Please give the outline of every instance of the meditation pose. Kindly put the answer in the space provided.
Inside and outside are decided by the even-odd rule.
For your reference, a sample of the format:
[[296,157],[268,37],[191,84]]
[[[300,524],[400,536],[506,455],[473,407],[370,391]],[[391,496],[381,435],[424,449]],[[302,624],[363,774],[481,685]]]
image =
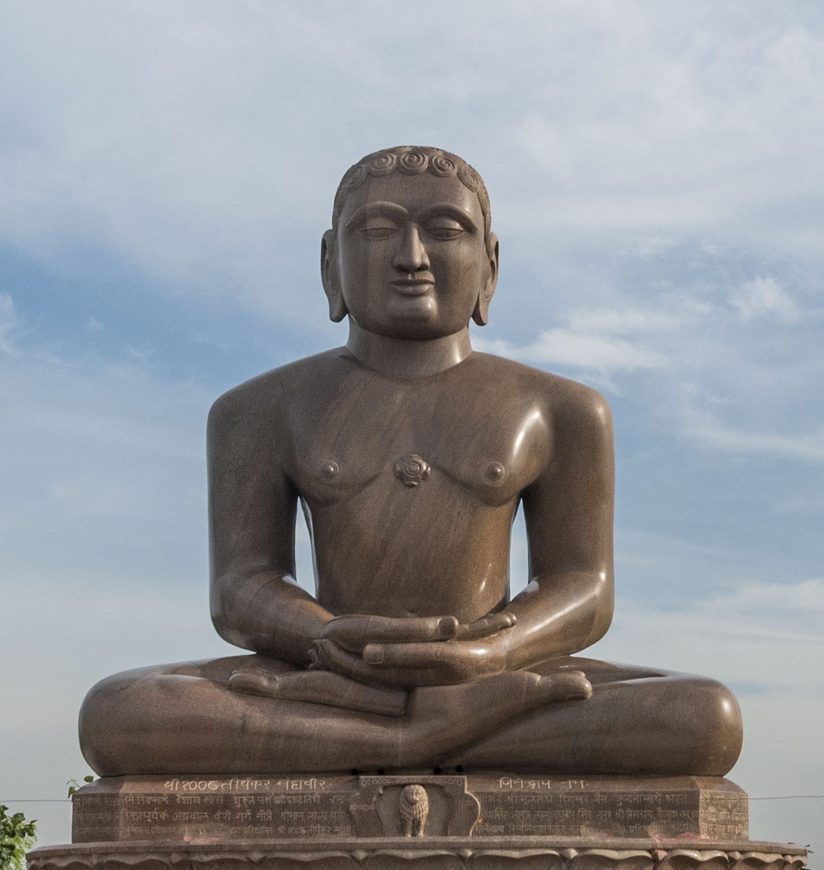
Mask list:
[[[101,775],[196,773],[411,771],[450,767],[571,773],[724,775],[734,764],[742,744],[739,709],[729,690],[709,679],[598,661],[576,655],[605,634],[613,612],[613,463],[610,415],[602,396],[581,384],[471,349],[467,322],[485,325],[499,267],[487,193],[478,174],[456,155],[429,147],[399,147],[366,156],[345,174],[335,198],[332,226],[322,238],[322,278],[333,321],[349,320],[346,345],[263,374],[218,398],[210,414],[208,439],[213,622],[224,639],[250,652],[219,659],[135,670],[110,677],[91,689],[81,713],[81,744],[88,762]],[[524,511],[529,551],[529,584],[510,601],[508,572],[512,521],[519,507]],[[306,518],[313,546],[316,595],[308,594],[295,583],[294,532],[298,503]]]

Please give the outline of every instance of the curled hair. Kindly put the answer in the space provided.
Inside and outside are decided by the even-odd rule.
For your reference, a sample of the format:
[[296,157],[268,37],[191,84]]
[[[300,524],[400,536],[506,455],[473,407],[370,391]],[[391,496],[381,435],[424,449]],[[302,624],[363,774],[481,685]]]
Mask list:
[[339,185],[335,196],[332,221],[332,230],[337,230],[338,221],[348,194],[365,182],[368,177],[378,177],[392,174],[396,172],[409,175],[428,173],[437,177],[456,176],[465,187],[477,195],[484,220],[484,235],[488,238],[491,231],[491,210],[488,193],[481,177],[465,160],[450,152],[427,146],[398,146],[374,152],[362,158],[345,173]]

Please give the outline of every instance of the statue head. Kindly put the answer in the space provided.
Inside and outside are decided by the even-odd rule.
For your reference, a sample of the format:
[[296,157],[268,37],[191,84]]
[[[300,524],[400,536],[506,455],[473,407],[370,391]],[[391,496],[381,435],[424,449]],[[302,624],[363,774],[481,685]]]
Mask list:
[[[497,277],[498,243],[491,229],[491,212],[487,190],[479,174],[459,156],[433,147],[401,146],[374,152],[361,159],[344,174],[335,196],[331,229],[324,233],[321,258],[323,280],[332,320],[340,321],[348,314],[366,329],[406,338],[429,338],[464,328],[469,318],[484,326]],[[385,304],[390,307],[379,317],[379,310]]]

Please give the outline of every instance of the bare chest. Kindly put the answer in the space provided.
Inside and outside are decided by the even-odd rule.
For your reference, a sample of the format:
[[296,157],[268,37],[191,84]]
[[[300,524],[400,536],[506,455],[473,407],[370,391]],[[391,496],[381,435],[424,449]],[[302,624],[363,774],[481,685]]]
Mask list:
[[539,474],[549,455],[549,433],[543,416],[528,403],[500,392],[465,395],[461,391],[380,384],[361,389],[345,390],[303,410],[298,439],[293,439],[288,471],[303,499],[321,506],[353,498],[371,488],[389,495],[414,489],[420,493],[456,488],[469,500],[493,506],[510,502]]

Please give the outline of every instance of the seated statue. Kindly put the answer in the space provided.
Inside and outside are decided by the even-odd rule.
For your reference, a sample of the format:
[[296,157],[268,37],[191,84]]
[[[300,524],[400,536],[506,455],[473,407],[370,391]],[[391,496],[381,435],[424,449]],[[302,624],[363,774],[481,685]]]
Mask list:
[[[100,775],[385,771],[506,769],[583,774],[724,775],[736,761],[741,745],[740,711],[731,692],[711,679],[609,663],[577,655],[604,635],[613,615],[613,452],[609,409],[601,396],[584,385],[471,349],[467,322],[485,324],[498,273],[498,243],[491,230],[488,194],[478,174],[458,156],[435,148],[399,147],[369,154],[346,173],[335,196],[332,226],[322,238],[322,276],[332,321],[349,320],[346,345],[263,374],[217,399],[208,426],[212,618],[220,635],[249,654],[128,671],[105,679],[91,690],[81,711],[81,743],[86,759]],[[529,581],[523,592],[509,600],[509,554],[512,523],[519,505],[524,512],[529,550]],[[315,597],[295,583],[294,539],[297,503],[301,504],[314,546]]]

